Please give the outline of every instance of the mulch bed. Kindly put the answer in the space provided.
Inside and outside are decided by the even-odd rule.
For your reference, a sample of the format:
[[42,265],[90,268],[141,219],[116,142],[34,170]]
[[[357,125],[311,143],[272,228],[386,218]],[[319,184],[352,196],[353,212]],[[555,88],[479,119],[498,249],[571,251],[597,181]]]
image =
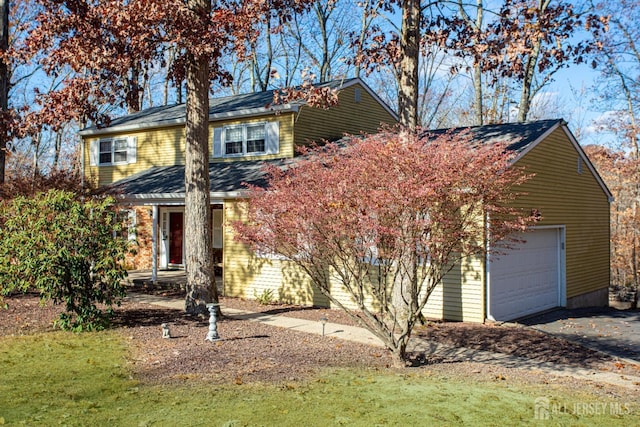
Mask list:
[[[240,384],[256,381],[283,383],[307,379],[331,367],[360,368],[376,370],[393,369],[390,354],[382,348],[270,326],[257,322],[224,318],[219,321],[218,330],[223,340],[213,343],[204,340],[208,329],[208,318],[187,315],[183,312],[125,300],[116,310],[111,326],[129,341],[131,368],[136,378],[145,383],[161,383],[200,380]],[[440,343],[508,354],[537,360],[584,367],[596,370],[608,370],[628,375],[639,375],[637,368],[620,363],[603,354],[526,327],[456,323],[430,322],[417,328],[414,335]],[[543,373],[470,362],[452,362],[414,354],[414,366],[433,372],[475,381],[512,380],[521,383],[559,382],[571,386],[583,383],[571,378],[557,378]],[[35,294],[5,297],[6,309],[0,309],[0,336],[28,334],[53,330],[52,324],[63,308],[48,303],[41,306]],[[333,323],[354,324],[353,320],[343,312],[329,309],[286,305],[261,305],[253,301],[231,298],[221,298],[222,306],[314,320],[326,317]],[[172,339],[162,339],[161,323],[170,324]]]

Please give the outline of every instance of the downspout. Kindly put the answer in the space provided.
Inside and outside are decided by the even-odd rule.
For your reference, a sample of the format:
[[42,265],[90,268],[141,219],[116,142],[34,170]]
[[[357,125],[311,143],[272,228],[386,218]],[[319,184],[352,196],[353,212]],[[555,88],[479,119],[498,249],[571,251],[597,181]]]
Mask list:
[[154,204],[152,207],[152,273],[151,280],[153,284],[157,284],[158,260],[158,205]]
[[491,257],[489,251],[491,249],[489,241],[490,229],[489,217],[489,213],[487,211],[484,218],[485,224],[484,231],[485,255],[485,265],[483,277],[484,287],[485,292],[484,293],[483,318],[483,324],[487,319],[494,320],[489,318],[490,294],[490,269]]

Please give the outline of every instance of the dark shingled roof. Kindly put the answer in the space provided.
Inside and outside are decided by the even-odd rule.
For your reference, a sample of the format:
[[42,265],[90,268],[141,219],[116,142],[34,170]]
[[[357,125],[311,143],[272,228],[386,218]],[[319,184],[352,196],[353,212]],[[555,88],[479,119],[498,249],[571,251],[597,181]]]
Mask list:
[[467,130],[471,132],[474,141],[484,144],[509,143],[507,149],[517,152],[521,152],[532,143],[536,142],[539,138],[556,125],[561,125],[565,122],[561,119],[553,119],[551,120],[546,120],[518,123],[497,124],[469,127],[431,130],[425,131],[425,135],[432,135],[436,136],[448,133],[459,133]]
[[[95,126],[88,127],[81,132],[82,133],[121,127],[141,126],[152,124],[160,127],[163,123],[167,125],[184,122],[186,117],[186,108],[184,103],[165,106],[153,107],[112,120],[107,127],[99,129]],[[209,99],[209,116],[222,115],[233,116],[234,113],[250,110],[269,108],[273,103],[275,90],[251,93]],[[338,89],[356,79],[347,79],[345,80],[337,80],[317,85],[315,87],[322,87],[326,86],[334,89]],[[304,104],[303,100],[291,104]],[[273,108],[278,109],[279,105]]]
[[[118,181],[111,185],[110,189],[117,193],[132,196],[159,196],[173,194],[185,195],[185,165],[176,165],[174,166],[157,166]],[[268,161],[242,161],[209,163],[210,193],[222,193],[246,190],[244,183],[263,187],[266,183],[263,167],[268,164],[283,166],[290,163],[291,159],[279,159]]]
[[[536,141],[544,134],[555,126],[564,123],[561,119],[530,122],[490,125],[466,128],[441,129],[425,131],[425,135],[432,135],[436,136],[448,132],[456,133],[468,130],[472,133],[474,141],[484,144],[505,142],[510,143],[508,149],[520,152]],[[162,198],[168,195],[184,196],[185,190],[184,178],[185,170],[184,165],[154,167],[116,182],[110,188],[121,194],[134,198]],[[292,159],[278,159],[266,161],[243,161],[210,163],[209,167],[210,183],[210,193],[217,193],[235,192],[245,190],[244,183],[260,186],[264,186],[266,182],[263,170],[263,165],[270,164],[284,167],[296,161]]]

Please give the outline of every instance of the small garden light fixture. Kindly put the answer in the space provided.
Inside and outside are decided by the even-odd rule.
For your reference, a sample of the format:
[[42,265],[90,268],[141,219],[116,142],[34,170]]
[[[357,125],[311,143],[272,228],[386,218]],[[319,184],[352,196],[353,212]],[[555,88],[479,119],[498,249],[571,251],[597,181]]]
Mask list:
[[329,319],[325,316],[324,315],[321,319],[320,317],[320,321],[322,324],[322,336],[325,336],[325,326],[328,320]]
[[168,325],[167,323],[163,323],[161,324],[162,332],[162,338],[171,338],[170,330]]

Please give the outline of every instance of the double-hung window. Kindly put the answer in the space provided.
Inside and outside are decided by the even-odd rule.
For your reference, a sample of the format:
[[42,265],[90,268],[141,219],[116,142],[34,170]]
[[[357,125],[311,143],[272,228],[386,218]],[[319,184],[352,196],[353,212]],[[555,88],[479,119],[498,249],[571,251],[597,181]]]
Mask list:
[[213,151],[213,157],[229,157],[258,156],[270,154],[277,154],[279,151],[279,126],[278,122],[261,122],[233,125],[214,128]]
[[118,138],[114,139],[100,140],[100,164],[116,164],[127,163],[128,143],[127,138]]
[[257,155],[265,153],[265,123],[251,124],[228,127],[224,128],[224,156],[245,155]]
[[92,166],[99,166],[122,165],[136,162],[136,138],[132,137],[116,137],[114,138],[106,138],[92,141],[90,148],[90,162]]
[[246,133],[246,150],[247,154],[260,153],[265,153],[265,125],[249,125],[245,127]]

